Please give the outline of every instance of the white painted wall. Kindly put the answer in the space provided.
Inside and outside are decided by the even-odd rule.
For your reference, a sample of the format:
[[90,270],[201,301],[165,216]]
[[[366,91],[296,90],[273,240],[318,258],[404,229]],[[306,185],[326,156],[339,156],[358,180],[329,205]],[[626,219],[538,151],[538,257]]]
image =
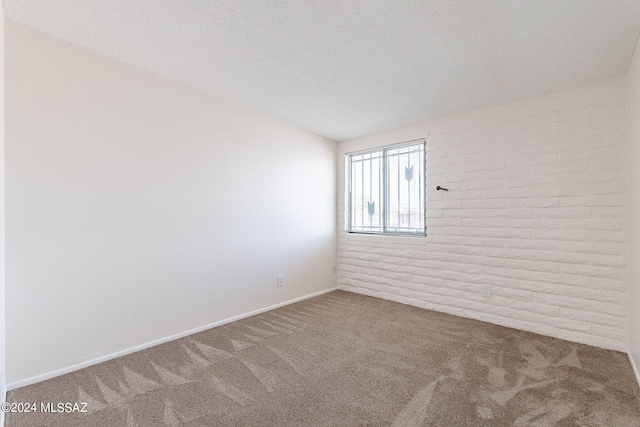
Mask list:
[[[5,218],[4,199],[5,201],[4,170],[4,154],[5,148],[4,139],[5,133],[4,118],[5,114],[4,105],[4,18],[0,15],[0,401],[6,402],[6,357],[5,322],[5,270],[4,265],[5,241],[4,236]],[[0,410],[0,426],[4,426],[4,413]]]
[[[6,175],[7,367],[9,387],[22,385],[85,362],[218,321],[335,287],[336,224],[336,143],[271,118],[210,97],[199,92],[10,22],[6,23]],[[285,274],[285,286],[276,288],[277,274]]]
[[[427,136],[427,237],[402,237],[349,234],[344,232],[344,215],[339,215],[339,288],[552,336],[622,351],[627,349],[625,290],[625,169],[624,112],[625,78],[621,77],[587,86],[415,125],[340,143],[338,147],[339,177],[339,211],[344,212],[344,153]],[[493,292],[489,300],[480,295],[482,284],[491,284]],[[437,184],[447,188],[449,192],[435,191]]]
[[629,344],[629,351],[638,381],[640,384],[640,376],[638,372],[640,365],[640,40],[636,47],[627,76],[626,121],[627,156],[628,208],[628,228],[629,244],[628,253],[629,259],[628,282]]

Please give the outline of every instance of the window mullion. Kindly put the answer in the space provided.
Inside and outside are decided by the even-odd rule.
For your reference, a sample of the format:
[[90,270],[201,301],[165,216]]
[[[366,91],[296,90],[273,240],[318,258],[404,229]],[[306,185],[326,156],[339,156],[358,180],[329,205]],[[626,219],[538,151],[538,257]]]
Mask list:
[[401,213],[400,215],[401,209],[401,181],[400,176],[401,178],[401,171],[400,173],[401,168],[400,161],[401,154],[400,153],[396,153],[397,163],[397,171],[398,175],[396,179],[397,179],[397,198],[398,202],[397,207],[398,211],[397,216],[397,225],[396,231],[401,225]]
[[383,227],[383,232],[387,233],[388,219],[389,208],[388,201],[389,197],[388,196],[388,169],[387,164],[388,160],[387,155],[387,150],[383,150],[382,172],[383,184],[383,196],[384,204]]
[[352,177],[353,171],[353,155],[349,155],[348,158],[348,174],[348,198],[347,205],[348,213],[347,226],[347,230],[351,231],[353,228],[352,214],[353,216],[352,199],[353,181]]
[[423,231],[426,235],[426,221],[427,217],[426,212],[426,192],[427,186],[426,179],[427,181],[426,158],[426,141],[424,141],[422,145],[423,147],[420,155],[421,159],[421,169],[422,167],[421,180],[422,180],[421,185],[422,190],[421,194],[420,207],[422,211],[423,219]]

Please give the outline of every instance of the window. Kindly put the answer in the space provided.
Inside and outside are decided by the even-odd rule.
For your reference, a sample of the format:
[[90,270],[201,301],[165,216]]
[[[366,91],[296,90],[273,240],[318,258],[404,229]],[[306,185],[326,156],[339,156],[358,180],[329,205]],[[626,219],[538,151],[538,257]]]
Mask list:
[[346,159],[348,188],[347,201],[347,231],[365,233],[395,233],[426,234],[425,221],[425,140],[419,140],[381,148],[375,150],[348,154]]

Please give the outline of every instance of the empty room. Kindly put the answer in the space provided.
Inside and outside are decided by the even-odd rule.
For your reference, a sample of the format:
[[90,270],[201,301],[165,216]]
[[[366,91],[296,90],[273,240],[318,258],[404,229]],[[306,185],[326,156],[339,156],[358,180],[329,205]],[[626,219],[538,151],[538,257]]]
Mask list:
[[187,1],[4,0],[2,26],[2,107],[0,315],[0,426],[639,426],[640,419],[640,2],[631,0],[238,1]]

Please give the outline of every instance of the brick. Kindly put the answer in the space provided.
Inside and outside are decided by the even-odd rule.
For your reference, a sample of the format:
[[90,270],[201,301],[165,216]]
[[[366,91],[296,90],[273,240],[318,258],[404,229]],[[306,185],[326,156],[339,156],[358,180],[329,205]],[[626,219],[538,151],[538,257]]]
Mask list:
[[513,268],[483,267],[483,274],[492,275],[499,277],[511,279],[516,279],[526,281],[553,283],[554,279],[559,275],[551,272],[532,271]]
[[[594,324],[592,327],[592,334],[596,335],[610,339],[614,339],[618,341],[624,342],[626,340],[626,336],[624,332],[624,329],[616,327],[598,325]],[[624,349],[619,349],[614,347],[614,349],[617,349],[624,352]],[[602,346],[606,348],[612,348],[608,347]]]
[[593,224],[591,229],[595,230],[621,231],[625,229],[626,221],[624,217],[595,217],[592,222]]
[[553,230],[538,229],[534,230],[531,230],[531,239],[553,239],[559,241],[578,241],[576,242],[586,241],[590,240],[591,232],[587,230]]
[[[431,227],[446,226],[461,226],[462,222],[461,218],[431,218],[427,217],[427,221],[426,222],[427,228]],[[427,234],[429,233],[427,229]]]
[[569,206],[606,207],[624,206],[624,195],[614,194],[612,195],[603,195],[586,197],[568,196],[560,200],[560,206]]
[[506,188],[512,188],[525,187],[529,188],[538,187],[548,187],[557,186],[559,183],[559,177],[552,175],[530,175],[526,176],[515,177],[507,180],[505,184]]
[[534,261],[550,262],[570,264],[588,264],[591,262],[593,255],[576,252],[562,252],[540,251],[531,251],[531,260]]
[[531,188],[531,197],[571,197],[591,195],[591,184],[572,184],[570,185],[559,185],[551,188],[547,187],[541,188],[535,187]]
[[618,268],[604,267],[586,265],[568,264],[559,266],[559,271],[563,273],[579,275],[587,277],[595,277],[619,280],[623,280],[624,276],[623,270]]
[[509,146],[504,149],[505,157],[506,160],[513,159],[519,159],[527,157],[531,155],[531,145],[526,145],[524,146]]
[[380,273],[380,277],[382,277],[390,279],[394,281],[407,282],[409,282],[411,278],[411,274],[406,273],[402,272],[390,271],[386,271],[382,270]]
[[509,306],[509,300],[531,301],[532,297],[532,293],[529,291],[523,291],[518,289],[514,289],[506,287],[494,286],[492,289],[492,295],[496,295],[501,296],[507,298],[507,306]]
[[560,206],[559,198],[555,197],[539,197],[541,198],[513,199],[505,200],[506,206],[513,207],[523,207],[540,208],[555,207]]
[[592,216],[592,212],[591,208],[585,207],[562,207],[560,208],[555,208],[535,209],[533,212],[533,216],[541,218],[588,218]]
[[552,290],[552,292],[562,295],[570,297],[588,299],[598,302],[608,302],[622,306],[625,302],[625,296],[624,292],[618,292],[595,288],[588,288],[584,286],[567,286],[559,285],[557,288]]
[[613,128],[617,127],[622,128],[624,127],[624,107],[625,106],[621,105],[605,111],[601,111],[597,112],[590,116],[591,124],[591,128],[598,129],[609,128]]
[[574,118],[591,116],[600,112],[604,112],[609,110],[614,109],[623,104],[624,100],[617,99],[616,100],[606,101],[599,103],[583,106],[566,109],[560,111],[560,120],[574,119]]
[[626,188],[626,183],[622,180],[612,180],[605,182],[595,183],[591,185],[592,190],[591,191],[592,195],[605,195],[620,194],[624,192]]
[[[503,121],[490,124],[481,126],[464,129],[462,131],[462,137],[474,137],[481,136],[494,139],[504,137],[505,129],[505,122]],[[458,137],[453,139],[459,139]]]
[[485,312],[491,314],[512,319],[531,321],[533,320],[533,313],[530,311],[520,310],[507,307],[503,307],[490,305],[486,305]]
[[346,258],[339,256],[338,268],[340,272],[345,271],[350,271],[343,268],[347,266],[354,267],[367,267],[370,263],[369,261],[361,260],[360,259]]
[[552,175],[561,176],[567,174],[589,171],[591,163],[588,161],[575,161],[577,162],[563,163],[562,164],[556,163],[552,163],[540,165],[535,168],[535,174],[540,175]]
[[591,208],[590,215],[594,217],[598,218],[606,216],[610,216],[619,218],[623,218],[625,214],[624,208],[618,207],[611,207],[608,206],[604,207],[599,207]]
[[[509,239],[518,239],[529,238],[531,234],[531,230],[524,228],[485,228],[483,234],[484,237],[502,238]],[[505,242],[505,245],[508,245],[508,242]]]
[[563,218],[561,221],[561,228],[567,230],[604,230],[619,231],[624,230],[625,224],[624,218],[614,217],[599,218]]
[[613,327],[621,329],[624,327],[625,321],[625,316],[617,316],[593,312],[592,310],[585,311],[572,309],[564,307],[560,309],[561,315],[567,318],[599,325]]
[[592,325],[590,322],[585,322],[569,319],[562,317],[548,316],[543,314],[533,313],[533,320],[540,323],[555,327],[559,329],[563,329],[571,331],[575,331],[585,333],[591,333]]
[[460,184],[459,188],[464,191],[480,190],[489,189],[500,189],[505,188],[505,179],[502,178],[498,179],[472,180]]
[[514,269],[530,271],[545,272],[551,272],[555,273],[558,272],[558,265],[553,262],[542,262],[538,260],[534,261],[526,260],[519,260],[507,259],[506,262],[505,267]]
[[538,228],[547,229],[557,229],[561,228],[561,220],[554,218],[533,218],[529,219],[507,219],[506,223],[507,227],[520,228],[534,229]]
[[557,306],[594,313],[600,313],[614,315],[623,315],[624,311],[624,306],[605,302],[569,297],[561,295],[551,295],[544,293],[534,293],[532,296],[532,301],[544,304]]
[[498,257],[508,259],[522,259],[529,260],[531,256],[530,251],[524,250],[513,249],[501,248],[497,248],[485,247],[483,251],[482,255],[486,257]]
[[531,239],[511,239],[504,244],[506,248],[524,249],[533,250],[541,250],[545,249],[550,250],[558,250],[562,246],[562,242],[556,241],[538,241]]
[[[484,274],[467,274],[463,275],[463,279],[467,282],[472,283],[483,285],[499,286],[504,287],[508,286],[506,280],[502,277],[497,277],[489,275],[482,273]],[[482,270],[484,273],[484,266]]]
[[624,257],[620,255],[603,255],[592,255],[591,257],[590,264],[594,266],[602,266],[618,268],[625,268],[626,264]]
[[607,290],[621,292],[625,292],[625,285],[623,280],[619,279],[609,279],[601,277],[589,277],[583,285],[590,287],[590,288]]
[[623,179],[623,170],[619,169],[612,172],[611,170],[602,170],[606,167],[594,167],[592,170],[583,172],[573,173],[568,173],[564,174],[559,177],[559,185],[595,184],[604,183],[614,179],[619,180]]
[[427,284],[431,282],[433,278],[444,279],[454,281],[461,281],[463,277],[462,273],[440,270],[436,269],[438,267],[436,263],[425,263],[425,272],[420,276],[412,276],[410,281],[416,283],[422,283]]
[[560,139],[556,134],[554,137],[545,136],[543,140],[541,137],[537,137],[541,139],[540,144],[530,146],[532,156],[540,155],[545,156],[549,163],[552,161],[557,162],[559,158],[558,154],[562,153],[569,154],[585,147],[581,139],[567,138]]
[[547,112],[528,116],[516,119],[508,120],[506,121],[505,126],[507,130],[511,129],[516,130],[525,125],[529,126],[535,124],[543,124],[560,121],[560,111],[550,111],[552,112]]
[[594,242],[613,242],[622,243],[626,241],[625,235],[623,231],[607,231],[593,230],[590,232],[591,236],[590,240]]
[[484,249],[479,245],[475,246],[459,245],[441,245],[440,248],[442,252],[451,254],[474,255],[482,255]]
[[[385,257],[385,262],[391,265],[395,265],[397,269],[398,268],[409,267],[420,266],[421,261],[409,258],[397,257],[391,256],[386,258]],[[372,261],[369,261],[369,265],[373,267],[379,265]]]
[[553,316],[561,316],[561,309],[560,307],[543,304],[535,303],[537,302],[518,300],[520,299],[507,299],[507,307],[513,309]]
[[462,170],[464,172],[477,171],[482,171],[496,169],[505,169],[505,160],[501,159],[493,159],[491,160],[486,160],[481,162],[475,161],[470,162],[464,164]]
[[617,157],[610,157],[598,159],[597,161],[592,161],[590,164],[590,169],[593,171],[624,171],[625,165],[625,159],[622,155]]
[[535,134],[552,134],[556,135],[570,131],[584,131],[588,129],[590,130],[590,121],[589,117],[576,117],[578,118],[564,119],[547,123],[536,124],[532,126],[532,132]]
[[599,137],[595,138],[591,138],[589,141],[589,148],[596,148],[609,146],[609,147],[617,145],[623,145],[624,141],[624,133],[622,128],[615,127],[617,128],[609,128],[605,129]]
[[[534,167],[551,163],[555,163],[557,160],[557,155],[551,155],[548,153],[532,153],[530,156],[510,159],[506,165],[509,168]],[[535,144],[536,142],[533,138],[530,142],[530,144]]]

